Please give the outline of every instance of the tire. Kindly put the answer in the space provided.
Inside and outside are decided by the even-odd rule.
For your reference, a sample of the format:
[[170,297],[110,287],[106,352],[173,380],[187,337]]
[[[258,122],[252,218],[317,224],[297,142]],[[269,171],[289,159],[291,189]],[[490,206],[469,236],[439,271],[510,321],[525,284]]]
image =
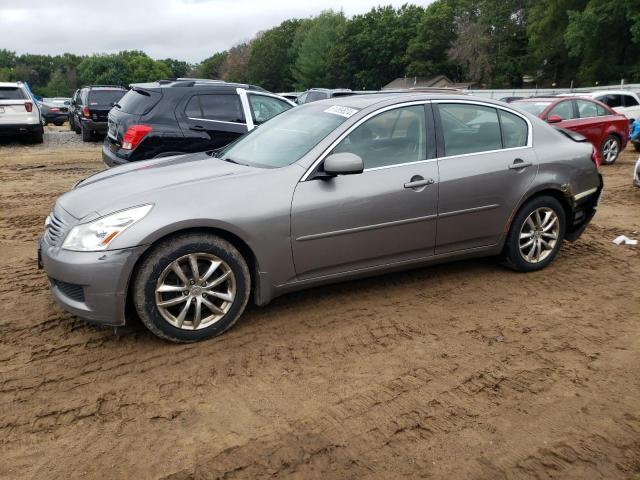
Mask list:
[[[133,303],[142,322],[156,336],[173,342],[184,343],[199,341],[219,335],[229,329],[238,319],[246,307],[251,289],[251,279],[247,263],[235,247],[228,242],[214,235],[204,234],[182,234],[165,241],[154,247],[144,259],[135,272],[132,284]],[[196,262],[200,278],[204,278],[208,269],[217,261],[222,262],[212,273],[209,282],[215,284],[217,279],[229,275],[220,284],[207,286],[197,281],[189,285],[178,277],[171,267],[177,262],[187,281],[195,280],[190,262],[190,258],[197,258]],[[201,307],[202,317],[200,327],[194,330],[197,307],[199,303]],[[183,290],[159,293],[155,290],[160,284],[164,287]],[[157,303],[177,300],[174,305],[161,309]],[[230,301],[222,299],[213,294],[230,296],[230,292],[235,292]],[[205,300],[219,308],[217,314],[206,305]],[[186,312],[180,321],[180,316],[186,308]]]
[[602,163],[606,165],[610,165],[614,163],[618,158],[620,154],[621,146],[621,142],[619,138],[615,135],[610,135],[606,137],[601,146],[601,153]]
[[636,143],[638,142],[633,142],[633,145],[636,152],[640,152],[640,142]]
[[57,126],[62,126],[64,122],[54,122],[54,125]]
[[[503,252],[505,263],[514,270],[520,272],[528,272],[542,269],[552,262],[560,248],[564,237],[566,226],[566,213],[559,200],[547,195],[533,198],[524,204],[520,209],[513,220],[505,245]],[[544,221],[547,212],[553,212],[556,220],[549,219],[549,224],[541,222],[543,228],[536,231],[532,228],[537,222],[535,216],[536,211],[540,213],[540,219]],[[537,259],[535,250],[530,260],[526,258],[531,252],[531,247],[527,246],[530,237],[534,243],[540,238],[537,249]],[[526,235],[522,240],[522,249],[520,235]],[[530,214],[534,216],[529,223]],[[550,229],[545,228],[550,224],[552,224]],[[555,234],[555,239],[551,238]]]
[[92,136],[91,131],[86,129],[83,127],[81,127],[82,141],[84,142],[88,142],[92,140]]
[[42,144],[43,142],[43,132],[41,131],[36,131],[38,132],[33,132],[30,137],[30,143],[35,144]]
[[69,122],[69,128],[71,131],[75,131],[76,130],[75,123],[73,119],[74,118],[70,116],[69,119],[68,124]]

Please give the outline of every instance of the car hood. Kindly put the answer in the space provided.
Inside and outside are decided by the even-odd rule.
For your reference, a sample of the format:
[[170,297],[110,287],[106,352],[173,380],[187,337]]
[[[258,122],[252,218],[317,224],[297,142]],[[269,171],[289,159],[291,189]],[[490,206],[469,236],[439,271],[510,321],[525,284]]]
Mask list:
[[216,178],[237,176],[258,173],[261,169],[231,163],[212,157],[205,153],[196,153],[146,161],[134,162],[99,172],[81,181],[71,190],[59,198],[58,205],[76,218],[88,220],[122,209],[142,204],[151,200],[164,192],[186,184],[206,182]]

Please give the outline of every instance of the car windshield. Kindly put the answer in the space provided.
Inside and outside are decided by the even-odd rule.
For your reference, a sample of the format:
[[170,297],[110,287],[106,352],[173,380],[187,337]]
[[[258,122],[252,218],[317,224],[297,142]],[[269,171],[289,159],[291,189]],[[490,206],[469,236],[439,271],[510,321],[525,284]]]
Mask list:
[[525,111],[538,116],[552,103],[549,101],[541,101],[529,102],[531,101],[523,102],[518,101],[516,102],[512,102],[512,105],[514,105]]
[[229,146],[216,155],[220,158],[237,163],[264,168],[277,168],[286,166],[296,162],[347,119],[351,114],[356,113],[355,109],[344,107],[310,104],[289,110],[273,118]]

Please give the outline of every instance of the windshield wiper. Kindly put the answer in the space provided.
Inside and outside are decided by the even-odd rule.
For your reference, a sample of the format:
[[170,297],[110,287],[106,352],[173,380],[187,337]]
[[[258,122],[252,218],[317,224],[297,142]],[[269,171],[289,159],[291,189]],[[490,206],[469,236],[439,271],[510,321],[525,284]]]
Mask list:
[[247,165],[239,162],[230,158],[231,157],[227,157],[225,158],[221,158],[221,160],[231,163],[244,166],[249,166]]

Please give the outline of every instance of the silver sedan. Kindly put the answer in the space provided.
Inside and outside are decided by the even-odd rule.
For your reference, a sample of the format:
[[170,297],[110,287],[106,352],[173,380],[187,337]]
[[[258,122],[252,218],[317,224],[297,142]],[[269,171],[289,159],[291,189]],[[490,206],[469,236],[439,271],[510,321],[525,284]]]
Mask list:
[[109,325],[123,325],[127,316],[135,313],[154,334],[169,340],[187,343],[223,333],[237,321],[250,298],[260,306],[287,292],[324,284],[467,257],[500,255],[508,266],[522,273],[542,269],[554,259],[564,239],[574,241],[592,219],[603,184],[592,157],[592,148],[583,138],[561,131],[507,104],[472,97],[414,93],[394,93],[344,97],[312,103],[281,114],[222,150],[133,163],[96,174],[79,183],[55,203],[39,245],[39,260],[49,276],[53,296],[64,309],[88,320]]

